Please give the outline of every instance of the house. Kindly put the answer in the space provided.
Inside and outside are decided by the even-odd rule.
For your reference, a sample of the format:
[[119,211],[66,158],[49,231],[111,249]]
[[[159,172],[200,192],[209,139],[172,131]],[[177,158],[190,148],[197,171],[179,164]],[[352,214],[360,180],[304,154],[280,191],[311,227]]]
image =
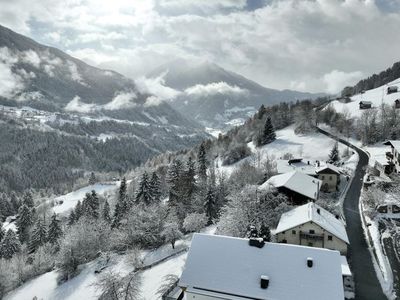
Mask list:
[[387,94],[397,93],[398,91],[398,87],[396,86],[390,86],[388,87],[387,88]]
[[396,99],[394,102],[394,106],[396,109],[400,108],[400,99]]
[[393,166],[393,171],[396,171],[394,172],[399,173],[400,171],[400,141],[390,140],[386,142],[383,144],[391,147],[391,151],[386,153],[387,158],[389,161]]
[[249,299],[310,300],[318,299],[331,300],[344,300],[344,294],[342,277],[341,258],[338,251],[300,246],[265,242],[257,239],[248,239],[199,234],[194,234],[185,265],[180,279],[179,285],[186,295],[184,299],[209,300],[218,299],[245,300]]
[[319,196],[319,191],[322,185],[322,181],[313,177],[298,171],[293,171],[291,172],[273,176],[260,186],[260,189],[268,189],[272,187],[270,186],[277,188],[278,191],[286,195],[291,203],[296,205],[300,205],[306,203],[311,200],[317,200]]
[[339,251],[342,255],[347,255],[347,247],[349,241],[343,221],[337,216],[335,216],[315,203],[310,202],[283,214],[276,229],[275,233],[278,242],[292,244],[323,248]]
[[301,172],[310,176],[316,176],[315,170],[316,168],[315,164],[314,164],[308,160],[307,162],[303,162],[303,159],[299,158],[300,159],[292,159],[288,160],[280,159],[276,160],[276,165],[277,173],[280,174],[288,173],[294,171],[296,171]]
[[372,102],[370,101],[360,101],[359,104],[359,109],[368,109],[372,108]]
[[340,170],[335,166],[331,164],[326,164],[326,166],[324,166],[317,168],[316,173],[318,176],[318,180],[319,178],[322,182],[321,191],[328,192],[333,192],[337,191],[339,183],[340,183]]
[[376,170],[374,175],[379,176],[381,176],[385,174],[389,174],[393,172],[393,165],[391,162],[390,163],[386,157],[375,156],[374,170]]

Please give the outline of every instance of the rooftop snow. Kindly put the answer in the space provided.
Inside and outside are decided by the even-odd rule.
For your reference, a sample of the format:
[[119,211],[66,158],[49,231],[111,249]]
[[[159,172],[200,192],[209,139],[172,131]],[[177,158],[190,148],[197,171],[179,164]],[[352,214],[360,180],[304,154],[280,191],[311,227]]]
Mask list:
[[[347,243],[349,242],[345,227],[342,221],[326,210],[318,205],[311,202],[293,209],[290,211],[283,214],[282,215],[275,233],[279,233],[290,229],[309,222],[311,221],[315,223],[338,238]],[[316,210],[319,209],[320,213]]]
[[297,171],[291,172],[279,175],[273,176],[260,186],[260,189],[268,189],[270,185],[271,185],[277,188],[282,187],[289,189],[305,196],[311,199],[316,199],[318,194],[318,189],[321,187],[322,181],[313,177]]
[[320,173],[322,171],[327,169],[331,170],[339,175],[341,174],[339,173],[341,173],[339,168],[331,164],[327,164],[324,166],[322,166],[316,169],[316,173]]
[[386,145],[390,145],[394,147],[399,153],[400,151],[400,141],[394,140],[390,140],[384,143]]
[[346,256],[341,256],[341,263],[342,275],[345,276],[352,276],[352,274],[349,266],[348,263]]
[[[344,299],[340,253],[325,249],[274,243],[266,243],[263,248],[251,247],[247,239],[218,236],[195,234],[193,238],[186,263],[179,283],[180,287],[186,287],[188,291],[203,295],[225,297],[229,294],[229,299],[296,299],[300,300],[327,299]],[[261,275],[268,276],[270,281],[267,289],[261,289],[260,284]],[[307,257],[312,257],[314,263],[311,268],[307,267]]]
[[315,170],[316,168],[314,164],[310,162],[310,164],[303,162],[304,161],[289,164],[289,160],[279,159],[280,160],[276,160],[277,166],[277,170],[278,174],[281,174],[296,171],[311,175],[315,175]]

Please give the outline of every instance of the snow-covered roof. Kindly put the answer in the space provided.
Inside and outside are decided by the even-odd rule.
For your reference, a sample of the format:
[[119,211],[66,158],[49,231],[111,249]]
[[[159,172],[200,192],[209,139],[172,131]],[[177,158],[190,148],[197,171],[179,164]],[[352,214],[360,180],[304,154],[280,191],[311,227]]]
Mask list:
[[383,144],[388,145],[390,145],[395,148],[399,153],[400,151],[400,141],[396,140],[389,140]]
[[330,170],[334,172],[339,175],[340,175],[340,169],[334,165],[332,164],[327,163],[325,166],[322,166],[316,169],[316,173],[320,173],[325,170]]
[[277,166],[276,165],[278,174],[288,173],[289,172],[298,171],[306,174],[315,175],[315,165],[310,162],[310,164],[303,162],[303,161],[291,163],[289,165],[289,160],[278,159],[280,160],[276,160]]
[[298,171],[294,171],[287,173],[273,176],[260,186],[260,189],[268,189],[271,185],[277,188],[284,187],[290,190],[294,191],[307,197],[311,199],[317,199],[318,191],[321,187],[322,181]]
[[[187,292],[227,299],[278,299],[282,300],[289,299],[307,300],[320,299],[344,299],[340,255],[338,251],[293,245],[273,243],[267,243],[261,248],[250,246],[248,239],[235,238],[222,236],[195,234],[190,248],[184,270],[180,279],[179,286],[186,288]],[[260,285],[261,276],[269,276],[269,286],[263,290]],[[314,260],[311,268],[307,266],[307,258]]]
[[341,256],[341,262],[342,276],[352,276],[352,274],[349,266],[348,263],[346,256]]
[[345,242],[349,243],[348,237],[347,235],[345,226],[342,220],[338,219],[332,214],[323,208],[316,204],[312,202],[306,204],[293,209],[281,215],[281,217],[275,233],[279,233],[312,221],[333,235]]
[[360,103],[365,104],[372,104],[372,102],[370,101],[366,101],[362,100],[364,101],[360,101]]

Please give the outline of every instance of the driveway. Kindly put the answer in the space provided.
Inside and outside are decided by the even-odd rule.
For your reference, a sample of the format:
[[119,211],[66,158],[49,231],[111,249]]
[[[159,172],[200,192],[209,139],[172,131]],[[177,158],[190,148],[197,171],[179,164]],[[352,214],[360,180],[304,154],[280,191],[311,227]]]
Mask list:
[[317,128],[319,132],[328,136],[354,149],[359,154],[359,161],[355,171],[353,179],[344,200],[343,207],[345,217],[347,225],[347,232],[350,243],[348,252],[350,257],[349,262],[354,276],[356,299],[362,300],[367,299],[376,300],[387,299],[383,292],[374,268],[371,255],[366,241],[364,235],[359,210],[359,200],[366,168],[368,164],[369,159],[366,153],[355,146],[321,129]]

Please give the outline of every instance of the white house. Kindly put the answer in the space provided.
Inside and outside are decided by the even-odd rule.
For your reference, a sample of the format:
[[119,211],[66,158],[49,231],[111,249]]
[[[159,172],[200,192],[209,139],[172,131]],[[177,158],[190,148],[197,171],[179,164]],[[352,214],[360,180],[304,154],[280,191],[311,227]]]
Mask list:
[[344,300],[344,294],[342,276],[341,258],[338,251],[300,246],[274,243],[266,243],[262,241],[211,235],[194,234],[184,269],[178,284],[184,292],[186,299],[206,300],[219,299],[225,299],[242,300],[246,299],[313,300]]
[[328,192],[333,192],[337,191],[338,186],[340,182],[340,172],[339,168],[331,164],[327,164],[324,166],[318,167],[315,171],[318,177],[322,182],[322,186],[320,190]]
[[273,176],[260,186],[260,189],[267,189],[272,186],[278,189],[278,191],[285,194],[289,199],[289,201],[296,205],[304,204],[310,200],[314,200],[318,199],[319,195],[319,191],[322,185],[322,181],[313,177],[298,171],[295,171],[287,173]]
[[323,248],[339,251],[341,254],[346,255],[349,241],[344,223],[339,217],[332,214],[318,205],[311,202],[296,208],[283,214],[276,229],[275,233],[278,242],[292,244]]

